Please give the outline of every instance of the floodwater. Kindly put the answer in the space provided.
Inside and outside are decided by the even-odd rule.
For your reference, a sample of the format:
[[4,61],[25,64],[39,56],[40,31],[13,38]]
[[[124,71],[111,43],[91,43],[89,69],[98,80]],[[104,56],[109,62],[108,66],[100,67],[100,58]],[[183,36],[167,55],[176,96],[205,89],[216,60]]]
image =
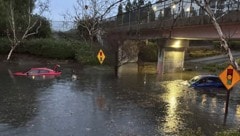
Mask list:
[[[77,65],[61,65],[63,74],[59,77],[51,78],[43,77],[39,78],[17,77],[11,76],[11,72],[25,70],[34,65],[21,65],[0,63],[0,135],[3,136],[161,136],[184,135],[184,133],[199,130],[204,134],[209,136],[214,135],[215,132],[227,129],[238,129],[240,124],[240,96],[239,85],[236,85],[232,91],[229,103],[229,112],[226,119],[224,116],[225,108],[226,90],[214,89],[193,90],[181,84],[184,80],[188,80],[199,72],[184,72],[169,74],[158,75],[152,72],[146,71],[139,73],[133,71],[123,72],[119,73],[119,78],[115,77],[112,69],[101,66],[95,67],[82,68]],[[72,74],[76,74],[79,78],[75,81],[71,78]]]

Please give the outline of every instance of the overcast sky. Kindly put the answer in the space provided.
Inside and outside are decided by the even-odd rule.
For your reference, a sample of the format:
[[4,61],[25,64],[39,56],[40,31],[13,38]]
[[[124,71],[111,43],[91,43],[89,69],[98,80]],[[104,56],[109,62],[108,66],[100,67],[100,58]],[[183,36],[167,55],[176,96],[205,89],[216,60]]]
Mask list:
[[[45,16],[49,19],[55,21],[63,21],[64,19],[63,14],[65,14],[68,10],[71,14],[73,12],[73,8],[76,3],[77,0],[49,0],[50,3],[49,4],[50,13],[46,13]],[[112,16],[116,15],[116,13],[112,13],[115,14]],[[112,0],[114,1],[116,0]],[[117,12],[116,10],[115,12]]]
[[48,19],[55,21],[62,21],[64,20],[63,15],[64,14],[68,11],[70,12],[73,11],[73,7],[76,2],[76,0],[50,0],[49,9],[50,9],[50,13],[47,13],[46,15]]

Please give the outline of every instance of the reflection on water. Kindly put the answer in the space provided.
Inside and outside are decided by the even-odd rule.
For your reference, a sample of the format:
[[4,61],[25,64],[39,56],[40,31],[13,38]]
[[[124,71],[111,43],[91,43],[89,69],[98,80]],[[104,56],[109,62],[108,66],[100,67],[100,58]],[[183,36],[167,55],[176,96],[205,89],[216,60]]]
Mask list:
[[178,102],[179,104],[178,100],[181,95],[180,95],[182,92],[182,90],[176,86],[177,85],[173,83],[175,82],[171,82],[164,85],[164,86],[167,93],[162,96],[166,103],[168,104],[167,113],[165,117],[166,119],[166,123],[164,125],[164,132],[168,133],[175,132],[176,132],[176,130],[182,127],[182,123],[181,118],[180,119],[178,112],[177,114]]
[[236,107],[236,115],[235,115],[237,120],[235,121],[240,122],[240,105],[239,103]]
[[[12,78],[9,74],[8,69],[13,70],[23,69],[30,66],[18,66],[6,64],[0,66],[0,131],[1,135],[27,136],[38,135],[44,135],[59,136],[71,135],[75,136],[82,135],[90,136],[107,135],[139,135],[143,136],[162,135],[177,135],[187,129],[196,130],[200,127],[205,135],[212,135],[216,132],[228,128],[238,128],[240,119],[240,106],[239,85],[235,86],[231,94],[228,117],[225,125],[224,118],[225,100],[226,92],[223,90],[205,89],[197,90],[188,88],[180,83],[194,76],[199,72],[164,74],[160,76],[146,71],[142,73],[134,72],[127,72],[119,73],[119,79],[115,78],[113,69],[104,67],[92,67],[83,69],[75,65],[62,65],[63,71],[60,77],[44,80],[37,80],[25,77],[16,77]],[[78,76],[78,80],[71,80],[72,70]]]
[[32,79],[35,80],[47,80],[57,78],[60,76],[48,75],[46,76],[44,75],[40,76],[27,76],[27,77]]

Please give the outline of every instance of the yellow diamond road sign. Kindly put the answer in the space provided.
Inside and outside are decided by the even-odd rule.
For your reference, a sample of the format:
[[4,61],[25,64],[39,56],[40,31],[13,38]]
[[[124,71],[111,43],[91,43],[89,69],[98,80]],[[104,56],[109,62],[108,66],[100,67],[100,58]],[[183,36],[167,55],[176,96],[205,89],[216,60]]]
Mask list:
[[98,61],[99,59],[100,64],[102,64],[105,58],[105,55],[103,51],[101,50],[103,49],[100,49],[97,55]]
[[238,71],[234,69],[232,65],[230,65],[221,73],[220,73],[219,77],[226,88],[229,90],[238,82],[240,77]]

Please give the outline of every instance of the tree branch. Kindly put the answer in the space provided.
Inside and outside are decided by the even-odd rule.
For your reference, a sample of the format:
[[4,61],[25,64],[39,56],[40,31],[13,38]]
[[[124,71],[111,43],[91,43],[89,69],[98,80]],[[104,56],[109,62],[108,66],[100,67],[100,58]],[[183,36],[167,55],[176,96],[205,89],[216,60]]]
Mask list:
[[223,33],[221,28],[216,19],[216,18],[213,13],[209,5],[209,1],[208,0],[204,0],[204,2],[202,5],[199,0],[195,0],[196,4],[206,11],[206,12],[210,18],[212,22],[212,23],[217,31],[221,42],[221,46],[224,47],[224,48],[228,54],[229,59],[232,65],[237,69],[239,68],[239,67],[235,59],[234,59],[230,49],[227,42],[224,34]]
[[111,4],[105,11],[101,16],[100,19],[100,21],[102,21],[104,16],[117,4],[123,1],[124,0],[120,0],[116,1],[116,2]]

